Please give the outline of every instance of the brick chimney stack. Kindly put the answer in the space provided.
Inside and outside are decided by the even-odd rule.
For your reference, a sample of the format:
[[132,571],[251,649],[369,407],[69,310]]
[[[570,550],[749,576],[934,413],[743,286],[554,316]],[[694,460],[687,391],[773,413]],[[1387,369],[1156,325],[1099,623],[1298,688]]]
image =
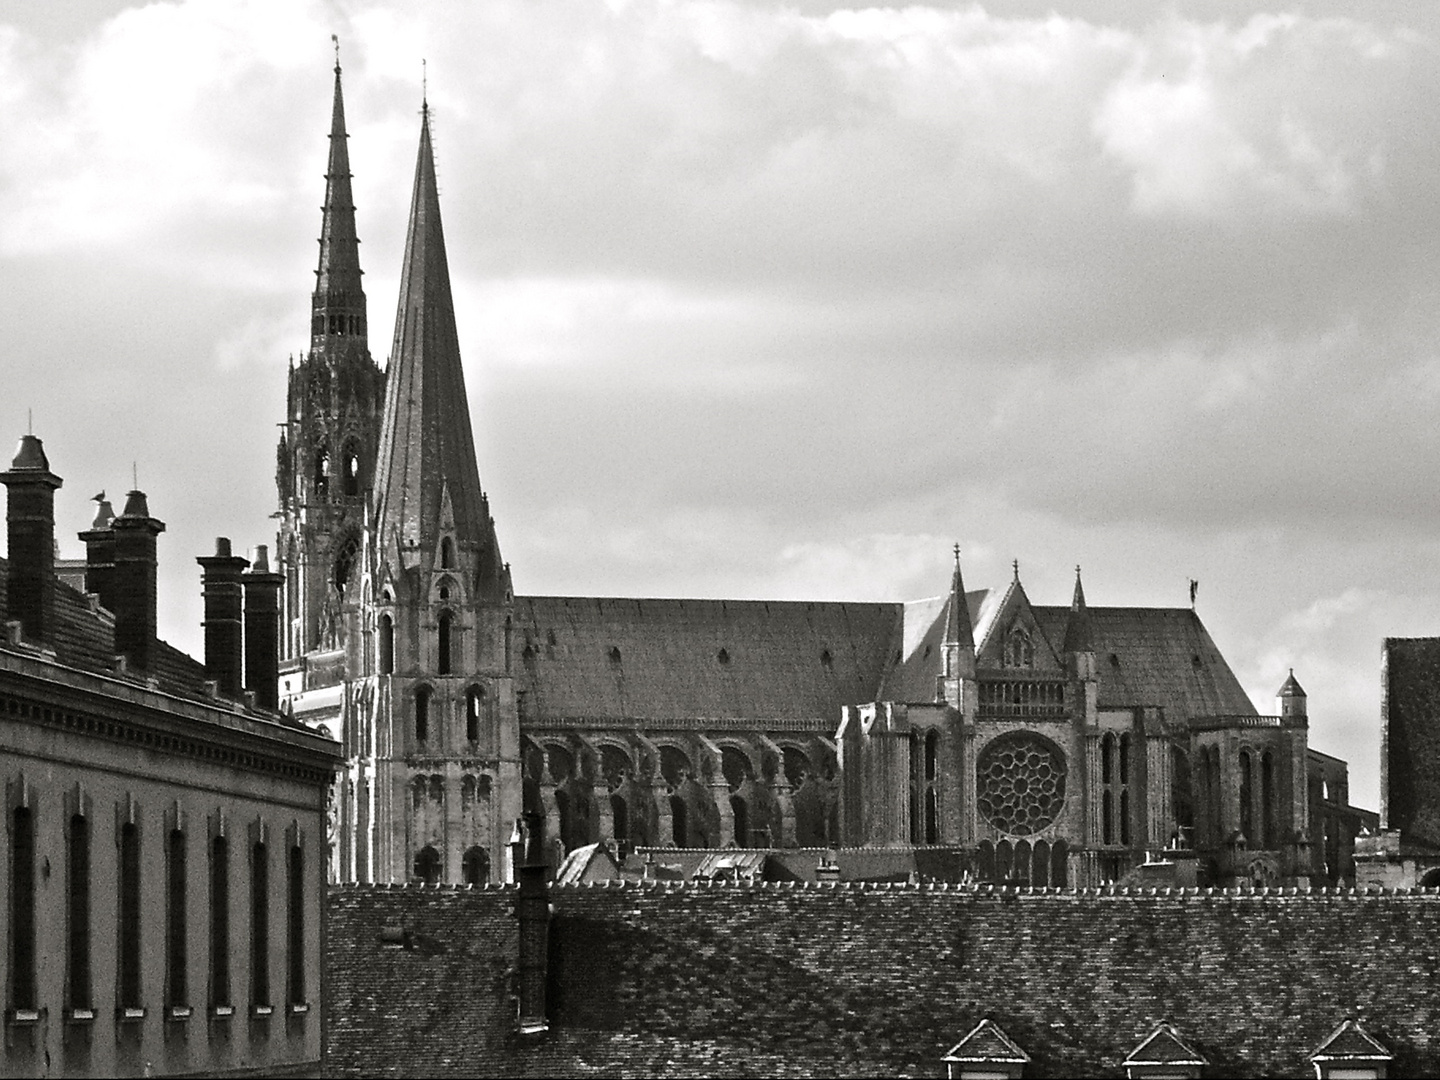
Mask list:
[[89,530],[79,532],[79,537],[86,545],[85,591],[98,597],[102,606],[113,613],[115,608],[114,588],[115,536],[113,527],[114,513],[110,502],[102,493],[94,499],[98,504],[95,518]]
[[157,626],[156,588],[157,580],[157,536],[166,529],[164,523],[150,516],[145,492],[134,490],[128,493],[122,514],[113,520],[114,546],[113,589],[115,624],[115,645],[117,653],[126,656],[132,666],[149,671],[154,657]]
[[246,558],[232,555],[230,539],[222,537],[216,539],[214,555],[195,559],[202,568],[202,586],[204,606],[204,659],[207,677],[216,682],[221,695],[238,700],[242,689],[242,571],[250,564]]
[[8,488],[7,519],[9,568],[8,585],[8,618],[20,621],[25,638],[35,643],[53,642],[55,629],[54,524],[54,491],[62,485],[62,479],[50,471],[41,440],[31,433],[21,439],[9,471],[0,474],[0,479]]
[[279,638],[279,593],[284,576],[270,571],[267,546],[257,545],[252,569],[243,576],[244,589],[245,685],[255,696],[255,705],[268,710],[278,710]]

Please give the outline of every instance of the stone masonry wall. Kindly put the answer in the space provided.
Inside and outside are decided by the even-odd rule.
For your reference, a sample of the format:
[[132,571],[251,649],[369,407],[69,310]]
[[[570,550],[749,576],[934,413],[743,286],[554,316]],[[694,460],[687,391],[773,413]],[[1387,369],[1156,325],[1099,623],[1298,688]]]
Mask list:
[[1435,781],[1440,772],[1440,638],[1392,639],[1384,641],[1383,733],[1382,760],[1387,828],[1399,830],[1408,839],[1440,844],[1440,785]]
[[552,890],[550,1034],[527,1045],[514,1036],[513,971],[518,938],[511,888],[340,887],[332,890],[328,928],[328,1070],[331,1075],[944,1076],[943,1054],[987,1015],[1033,1057],[1026,1076],[1124,1075],[1119,1063],[1157,1021],[1168,1018],[1211,1063],[1206,1076],[1313,1076],[1306,1057],[1346,1016],[1355,1016],[1396,1055],[1390,1075],[1440,1075],[1440,893],[1146,892],[1020,892],[936,886],[624,885]]

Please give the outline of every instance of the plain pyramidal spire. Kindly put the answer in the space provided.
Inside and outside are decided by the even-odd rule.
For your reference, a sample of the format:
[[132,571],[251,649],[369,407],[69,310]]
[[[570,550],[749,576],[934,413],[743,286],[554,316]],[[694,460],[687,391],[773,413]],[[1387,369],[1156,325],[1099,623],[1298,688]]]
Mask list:
[[945,629],[943,644],[974,648],[972,623],[961,571],[960,546],[956,544],[954,550],[954,565],[950,595],[950,600]]
[[1067,622],[1063,646],[1063,651],[1069,653],[1093,652],[1093,643],[1089,615],[1082,584],[1080,568],[1077,564],[1075,583],[1070,612]]
[[366,337],[366,302],[363,289],[348,150],[341,77],[337,43],[331,127],[318,265],[312,311],[312,350],[324,348],[337,338],[364,341]]
[[430,131],[430,110],[422,104],[420,140],[412,197],[376,471],[376,525],[382,562],[399,553],[401,565],[409,562],[406,554],[418,548],[431,549],[437,544],[443,503],[448,506],[456,542],[482,553],[498,575],[501,564],[479,478],[458,339],[438,195]]

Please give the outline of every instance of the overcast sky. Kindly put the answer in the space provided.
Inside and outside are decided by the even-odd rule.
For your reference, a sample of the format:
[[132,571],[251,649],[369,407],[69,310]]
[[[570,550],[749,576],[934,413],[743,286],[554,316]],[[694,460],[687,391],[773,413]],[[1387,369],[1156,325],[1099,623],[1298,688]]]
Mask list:
[[442,202],[480,469],[521,593],[898,600],[942,592],[956,541],[970,588],[1004,586],[1014,557],[1032,601],[1065,604],[1078,562],[1091,604],[1183,606],[1193,577],[1202,618],[1262,712],[1292,665],[1311,698],[1311,746],[1350,759],[1354,802],[1377,807],[1381,638],[1439,633],[1440,207],[1440,4],[1304,4],[1297,13],[1236,3],[960,5],[849,9],[813,2],[190,2],[0,2],[0,439],[13,446],[30,410],[57,473],[62,554],[79,555],[94,491],[127,491],[133,466],[167,532],[161,539],[161,633],[196,654],[201,643],[198,556],[224,534],[244,548],[274,539],[274,453],[288,358],[306,347],[331,97],[331,33],[340,35],[358,219],[376,359],[388,356],[418,127],[421,57],[427,60]]

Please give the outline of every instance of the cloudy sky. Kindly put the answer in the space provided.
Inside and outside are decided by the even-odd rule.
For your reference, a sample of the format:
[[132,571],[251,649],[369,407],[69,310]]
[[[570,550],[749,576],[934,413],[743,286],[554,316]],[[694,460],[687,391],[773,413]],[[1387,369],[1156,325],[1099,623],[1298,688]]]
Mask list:
[[48,4],[0,1],[0,439],[13,446],[28,414],[66,484],[58,502],[63,554],[78,555],[93,492],[129,489],[132,465],[162,520],[162,633],[200,651],[198,556],[224,534],[244,548],[273,538],[274,452],[288,357],[306,346],[330,106],[331,33],[340,35],[358,216],[376,358],[388,355],[426,58],[447,237],[480,465],[519,592],[891,600],[941,592],[954,542],[962,543],[969,586],[1003,586],[1015,557],[1032,600],[1063,604],[1078,562],[1092,605],[1183,605],[1196,577],[1202,618],[1263,712],[1292,664],[1311,697],[1312,746],[1351,759],[1355,802],[1378,805],[1379,655],[1382,637],[1440,633],[1440,503],[1435,499],[1440,411],[1440,4],[1303,4],[1299,13],[1238,3],[949,5],[849,8],[826,3],[491,0],[483,4],[211,0]]

